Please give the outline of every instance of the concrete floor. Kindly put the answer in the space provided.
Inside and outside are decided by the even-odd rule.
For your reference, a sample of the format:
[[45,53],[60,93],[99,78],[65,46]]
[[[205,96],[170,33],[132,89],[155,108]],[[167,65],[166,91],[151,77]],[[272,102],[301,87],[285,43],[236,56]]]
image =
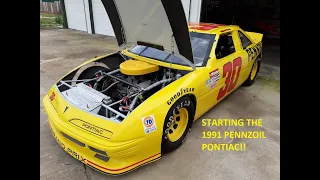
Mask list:
[[[160,160],[122,176],[114,177],[103,174],[83,165],[62,150],[52,136],[48,127],[47,117],[42,104],[42,99],[48,90],[56,80],[73,68],[91,58],[114,51],[117,47],[115,38],[98,35],[92,35],[76,31],[59,29],[61,30],[40,30],[40,37],[40,150],[40,179],[67,180],[90,180],[133,179],[142,180],[147,179],[178,180],[182,179],[193,180],[269,180],[280,179],[280,68],[275,66],[275,58],[279,58],[279,48],[267,47],[264,51],[264,62],[259,75],[254,85],[250,87],[241,87],[199,119],[208,118],[263,118],[263,127],[201,127],[201,120],[195,123],[185,143],[175,152],[163,156]],[[201,139],[202,131],[211,130],[237,130],[245,131],[260,130],[265,132],[267,139]],[[243,142],[247,144],[247,151],[201,151],[201,143],[234,143]]]

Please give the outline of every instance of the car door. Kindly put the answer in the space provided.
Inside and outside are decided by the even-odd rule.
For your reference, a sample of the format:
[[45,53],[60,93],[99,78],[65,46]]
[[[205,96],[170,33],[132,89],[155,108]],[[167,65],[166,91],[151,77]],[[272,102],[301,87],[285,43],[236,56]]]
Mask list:
[[246,53],[241,48],[240,42],[238,36],[237,31],[231,31],[220,34],[218,42],[215,51],[216,58],[214,61],[213,66],[219,70],[220,77],[219,82],[216,88],[216,92],[213,92],[212,95],[216,100],[218,102],[225,98],[225,97],[242,84],[243,80],[241,77],[243,70],[247,68],[248,64]]
[[[206,93],[198,99],[199,104],[197,109],[201,112],[198,112],[201,114],[205,112],[215,105],[227,95],[234,87],[237,83],[237,78],[233,80],[232,77],[239,77],[232,74],[242,69],[237,67],[242,65],[242,62],[239,50],[240,45],[236,38],[237,35],[235,31],[229,31],[222,34],[216,34],[215,42],[214,42],[206,68],[202,70],[204,76],[206,80],[204,90]],[[234,65],[235,67],[235,71],[232,71]]]

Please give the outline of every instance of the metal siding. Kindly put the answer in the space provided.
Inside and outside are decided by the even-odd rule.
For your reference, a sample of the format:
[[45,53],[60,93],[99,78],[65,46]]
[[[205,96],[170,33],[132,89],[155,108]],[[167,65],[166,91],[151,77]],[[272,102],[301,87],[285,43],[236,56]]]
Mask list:
[[192,0],[181,0],[185,13],[185,15],[188,22],[189,20],[189,14],[190,8],[189,10],[190,5],[190,1]]
[[85,7],[84,5],[85,11],[86,23],[87,31],[88,33],[92,33],[90,19],[89,5],[88,0],[83,0],[85,4],[84,3]]
[[198,22],[200,21],[200,17],[201,7],[202,0],[191,0],[190,18],[189,19],[190,22]]
[[65,4],[66,14],[68,22],[68,28],[83,31],[88,32],[86,21],[85,7],[84,2],[83,0],[65,0]]
[[115,36],[113,29],[111,24],[107,13],[101,1],[102,0],[92,0],[92,6],[93,16],[95,31],[96,34],[100,34],[104,35]]

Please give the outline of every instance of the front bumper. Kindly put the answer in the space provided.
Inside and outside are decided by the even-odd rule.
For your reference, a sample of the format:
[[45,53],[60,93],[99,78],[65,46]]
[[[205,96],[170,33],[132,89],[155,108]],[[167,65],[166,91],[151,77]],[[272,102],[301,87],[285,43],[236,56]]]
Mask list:
[[160,152],[151,152],[146,148],[144,148],[144,141],[140,139],[130,141],[126,142],[108,142],[107,145],[102,145],[90,140],[90,138],[84,138],[77,132],[70,131],[70,128],[68,128],[68,124],[60,119],[57,113],[51,103],[48,96],[44,96],[43,103],[48,116],[49,126],[54,137],[62,149],[75,158],[90,167],[96,170],[107,174],[114,175],[120,175],[126,173],[139,167],[157,160],[160,159],[161,155]]

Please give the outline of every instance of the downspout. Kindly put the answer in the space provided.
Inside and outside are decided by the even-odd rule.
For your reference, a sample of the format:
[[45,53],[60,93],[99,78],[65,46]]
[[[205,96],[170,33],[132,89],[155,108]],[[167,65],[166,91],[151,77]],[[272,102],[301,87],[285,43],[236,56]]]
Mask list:
[[192,0],[190,0],[189,3],[189,10],[188,14],[189,12],[188,18],[188,22],[190,22],[190,18],[191,10],[191,6]]
[[202,0],[199,0],[198,9],[197,11],[201,11],[197,13],[198,17],[197,16],[197,21],[200,22],[201,13],[202,5]]
[[95,34],[94,22],[93,13],[92,4],[92,0],[88,0],[89,10],[90,21],[92,34]]
[[60,0],[60,4],[61,10],[63,12],[61,12],[63,19],[63,28],[68,28],[67,15],[66,17],[65,5],[64,0]]

